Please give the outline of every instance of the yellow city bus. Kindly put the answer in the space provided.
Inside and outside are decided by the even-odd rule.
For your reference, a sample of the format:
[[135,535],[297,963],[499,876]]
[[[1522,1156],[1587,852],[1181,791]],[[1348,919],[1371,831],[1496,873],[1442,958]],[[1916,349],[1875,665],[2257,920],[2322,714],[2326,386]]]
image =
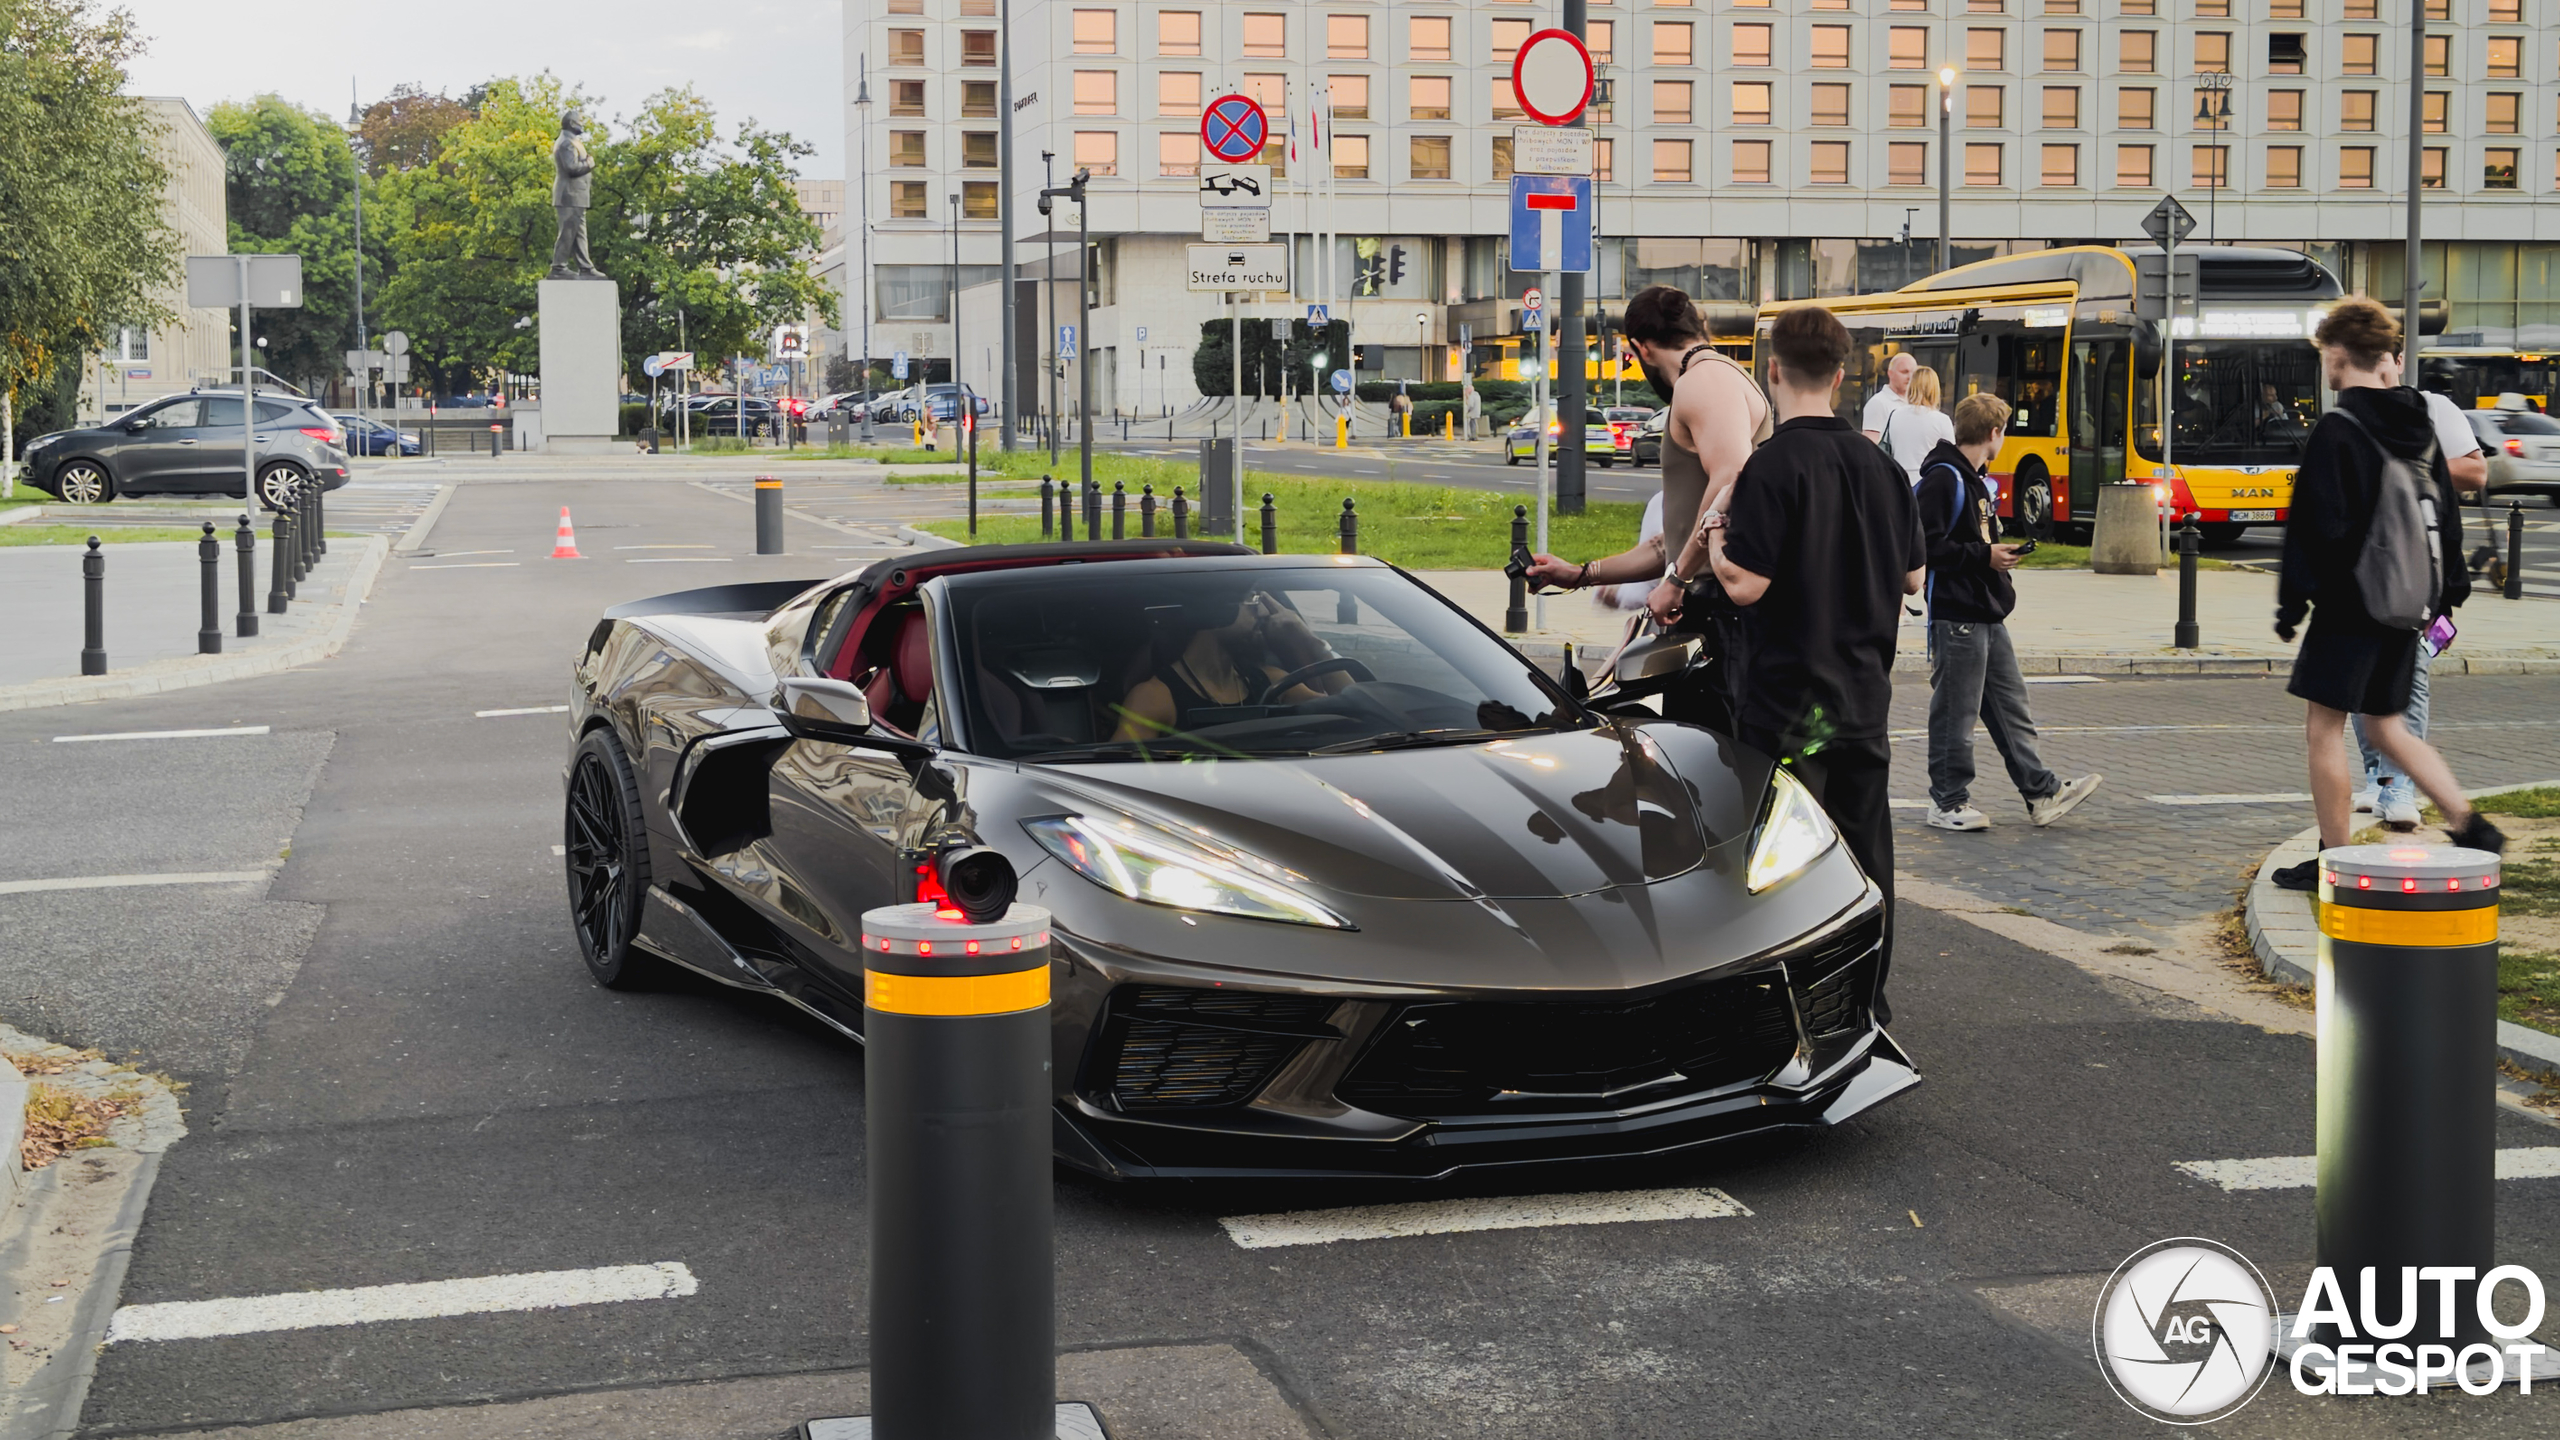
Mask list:
[[[2096,518],[2096,484],[2127,480],[2153,482],[2179,515],[2196,515],[2208,543],[2226,544],[2249,525],[2285,520],[2295,465],[2323,403],[2319,362],[2308,335],[2342,291],[2330,272],[2297,251],[2199,246],[2201,296],[2194,315],[2175,322],[2174,376],[2164,376],[2158,326],[2135,320],[2133,254],[2115,247],[2071,247],[2019,254],[1957,267],[1890,293],[1821,301],[1847,325],[1855,341],[1837,407],[1854,425],[1892,355],[1908,352],[1939,373],[1944,409],[1973,392],[1996,393],[2014,407],[2005,442],[1991,466],[2010,528],[2039,539],[2084,532]],[[2158,414],[2164,387],[2177,389],[2169,469],[2162,467]],[[1767,326],[1784,304],[1763,306],[1756,326],[1756,371],[1765,382]]]
[[2446,393],[2462,408],[2497,409],[2502,396],[2520,395],[2531,408],[2547,411],[2555,395],[2560,395],[2560,353],[2477,347],[2442,347],[2430,344],[2420,354],[2424,388]]

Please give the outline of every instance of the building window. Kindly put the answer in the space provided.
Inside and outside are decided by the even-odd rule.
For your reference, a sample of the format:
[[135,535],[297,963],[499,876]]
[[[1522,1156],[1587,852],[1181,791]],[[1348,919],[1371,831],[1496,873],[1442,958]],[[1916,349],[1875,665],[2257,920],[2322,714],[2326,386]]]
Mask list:
[[2150,130],[2155,128],[2156,92],[2148,88],[2126,88],[2119,91],[2117,128],[2129,130]]
[[1451,58],[1451,19],[1445,16],[1420,16],[1411,18],[1409,26],[1409,59],[1448,62]]
[[1333,137],[1334,157],[1334,177],[1338,179],[1367,179],[1370,173],[1370,137],[1366,135],[1343,135],[1338,133]]
[[2045,144],[2041,146],[2040,182],[2045,188],[2075,188],[2080,184],[2078,165],[2080,147],[2075,144]]
[[989,181],[966,181],[961,185],[962,201],[962,218],[969,220],[993,221],[1000,218],[998,182]]
[[2492,36],[2487,38],[2486,61],[2486,74],[2488,78],[2520,78],[2522,38],[2517,36]]
[[2267,152],[2266,184],[2269,189],[2295,189],[2301,186],[2303,148],[2298,146],[2270,146]]
[[1369,21],[1366,15],[1329,15],[1326,22],[1327,44],[1327,58],[1365,60],[1369,53]]
[[1245,58],[1286,58],[1286,15],[1270,13],[1247,13],[1241,17],[1241,34],[1242,52]]
[[1495,180],[1507,180],[1514,172],[1514,160],[1513,139],[1508,135],[1491,136],[1491,178]]
[[2221,145],[2196,145],[2191,150],[2191,166],[2192,182],[2197,188],[2210,189],[2227,188],[2228,147]]
[[1203,108],[1202,75],[1196,72],[1168,72],[1160,72],[1158,81],[1159,95],[1157,113],[1162,116],[1198,116]]
[[2488,0],[2487,18],[2490,23],[2518,24],[2523,22],[2523,9],[2521,0]]
[[[1519,48],[1533,31],[1533,22],[1523,19],[1496,18],[1492,21],[1490,30],[1493,61],[1506,66],[1513,62]],[[1497,89],[1507,88],[1507,79],[1496,84]]]
[[2195,0],[2194,15],[2199,18],[2228,18],[2230,14],[2230,0]]
[[993,16],[997,14],[996,0],[960,0],[959,13],[964,16]]
[[1409,118],[1416,120],[1434,120],[1445,121],[1451,118],[1451,78],[1446,76],[1416,76],[1411,78]]
[[2081,0],[2045,0],[2042,13],[2048,16],[2079,16],[2082,12]]
[[[1693,120],[1693,82],[1656,80],[1651,85],[1651,119],[1658,124],[1690,124]],[[1764,82],[1735,82],[1734,87],[1735,123],[1770,124],[1769,106],[1770,86]],[[1756,97],[1758,119],[1745,119],[1746,96]]]
[[1895,26],[1888,30],[1888,69],[1921,70],[1927,68],[1928,32],[1925,27],[1911,26]]
[[1964,184],[1969,187],[1997,187],[2003,183],[2003,145],[1996,143],[1967,143],[1964,147]]
[[1613,47],[1614,25],[1610,20],[1587,21],[1586,47],[1596,65],[1613,63]]
[[1271,119],[1277,120],[1287,113],[1288,82],[1286,75],[1267,73],[1248,73],[1243,78],[1242,93],[1256,101]]
[[2448,147],[2432,146],[2421,149],[2421,188],[2432,189],[2445,189],[2447,169]]
[[2340,130],[2371,133],[2375,128],[2378,92],[2372,91],[2349,90],[2340,93]]
[[2358,189],[2369,189],[2373,187],[2375,152],[2374,147],[2352,146],[2340,150],[2339,188]]
[[921,15],[923,11],[922,0],[889,0],[886,13],[895,14],[908,14]]
[[1810,124],[1820,127],[1847,127],[1850,123],[1851,87],[1844,83],[1815,83],[1810,88]]
[[2049,72],[2071,73],[2080,70],[2081,31],[2073,29],[2049,29],[2044,32],[2044,46],[2043,69]]
[[998,135],[994,132],[972,132],[962,133],[962,167],[966,169],[995,169],[999,164]]
[[2299,33],[2273,33],[2268,36],[2268,73],[2276,75],[2297,75],[2305,73],[2307,51],[2304,34]]
[[2003,128],[2005,87],[1997,85],[1971,85],[1966,87],[1964,124],[1966,128]]
[[2450,98],[2447,91],[2427,91],[2422,101],[2421,112],[2421,125],[2424,133],[2435,134],[2447,134],[2447,118]]
[[1327,77],[1332,116],[1337,120],[1350,119],[1366,120],[1370,118],[1369,93],[1369,78],[1364,75],[1335,75]]
[[[961,117],[966,118],[997,118],[999,113],[996,81],[962,81],[961,86]],[[917,82],[919,86],[919,107],[914,113],[921,114],[921,82]]]
[[1928,184],[1926,142],[1905,141],[1888,144],[1888,167],[1887,184],[1897,186],[1916,186]]
[[1849,68],[1850,27],[1843,25],[1816,25],[1811,27],[1809,59],[1810,68]]
[[1118,172],[1118,134],[1114,131],[1076,131],[1073,138],[1073,156],[1076,167],[1088,170],[1095,176],[1116,176]]
[[1199,172],[1201,150],[1198,133],[1194,131],[1182,132],[1161,132],[1158,137],[1158,175],[1169,177],[1196,176]]
[[[1694,27],[1686,22],[1655,22],[1652,27],[1652,62],[1660,66],[1688,66],[1694,63],[1693,37]],[[1767,64],[1769,26],[1736,26],[1737,38],[1746,28],[1759,31],[1761,59],[1755,62],[1742,59],[1738,52],[1735,64]]]
[[1285,178],[1287,174],[1286,138],[1267,139],[1259,158],[1259,162],[1269,167],[1274,178]]
[[1164,11],[1159,13],[1157,55],[1169,57],[1199,57],[1202,53],[1202,17],[1200,12]]
[[1595,180],[1605,183],[1614,180],[1614,141],[1603,136],[1594,140]]
[[2193,37],[2194,49],[2194,69],[2199,73],[2228,73],[2230,69],[2230,32],[2197,32]]
[[2116,149],[2115,183],[2118,187],[2149,189],[2153,187],[2153,161],[2154,147],[2149,145],[2119,145]]
[[891,168],[925,168],[927,164],[925,138],[925,131],[891,131],[888,163]]
[[[1657,139],[1652,142],[1652,178],[1657,182],[1689,183],[1693,177],[1692,161],[1693,149],[1692,142],[1686,139]],[[1767,159],[1767,142],[1759,142],[1762,146],[1762,181],[1766,181]]]
[[1888,87],[1888,126],[1895,128],[1923,128],[1929,123],[1927,95],[1927,87],[1919,85],[1893,85]]
[[1966,69],[1998,72],[2005,68],[2005,30],[1993,28],[1971,28],[1966,33]]
[[1526,113],[1519,106],[1515,89],[1505,77],[1491,85],[1490,108],[1493,120],[1522,119]]
[[1072,73],[1073,113],[1080,115],[1117,115],[1117,72],[1080,70]]
[[2370,33],[2351,33],[2341,37],[2341,74],[2353,76],[2372,76],[2377,74],[2376,61],[2378,46],[2378,36]]
[[926,94],[926,82],[921,80],[896,80],[891,82],[890,106],[889,113],[893,116],[923,116],[927,115]]
[[[1766,184],[1770,182],[1770,161],[1773,143],[1765,140],[1737,140],[1732,143],[1734,182],[1740,184]],[[1686,180],[1686,142],[1670,142],[1656,141],[1656,180],[1665,178],[1660,172],[1663,162],[1661,147],[1667,143],[1677,143],[1683,147],[1679,159],[1683,168],[1679,178]]]
[[919,66],[925,64],[925,31],[918,29],[893,29],[888,32],[889,42],[888,63],[892,65]]
[[1451,178],[1451,142],[1448,136],[1416,136],[1409,139],[1411,178],[1418,180],[1446,180]]
[[1895,11],[1928,11],[1931,7],[1929,0],[1890,0],[1889,9]]
[[2269,15],[2270,19],[2301,19],[2306,18],[2305,0],[2270,0]]
[[148,362],[150,358],[150,332],[146,329],[128,326],[119,328],[118,335],[107,351],[107,358],[127,362]]
[[2425,37],[2424,58],[2424,74],[2431,77],[2449,77],[2449,58],[2450,36],[2431,33]]
[[2271,90],[2267,96],[2267,125],[2270,130],[2283,131],[2298,131],[2302,129],[2305,92],[2300,90]]
[[2488,134],[2520,134],[2521,96],[2519,92],[2491,92],[2484,97],[2484,129]]
[[2125,16],[2152,16],[2156,14],[2155,0],[2122,0],[2118,11]]
[[1996,14],[2005,13],[2005,0],[1967,0],[1966,10],[1970,13],[1983,13]]
[[891,219],[930,219],[929,185],[922,181],[898,181],[891,184]]
[[2342,18],[2349,20],[2378,20],[2378,0],[2344,0],[2342,14]]
[[997,63],[997,37],[994,31],[972,31],[962,31],[962,65],[970,67],[994,67]]
[[1116,54],[1116,11],[1111,9],[1075,9],[1071,21],[1072,47],[1074,54]]
[[2078,87],[2052,86],[2043,89],[2042,125],[2048,129],[2078,129],[2080,122],[2080,92]]
[[2125,31],[2120,34],[2119,71],[2123,73],[2149,74],[2156,73],[2155,66],[2157,31]]
[[1812,185],[1845,185],[1849,183],[1848,167],[1850,146],[1847,141],[1816,141],[1809,146],[1810,154],[1808,177]]

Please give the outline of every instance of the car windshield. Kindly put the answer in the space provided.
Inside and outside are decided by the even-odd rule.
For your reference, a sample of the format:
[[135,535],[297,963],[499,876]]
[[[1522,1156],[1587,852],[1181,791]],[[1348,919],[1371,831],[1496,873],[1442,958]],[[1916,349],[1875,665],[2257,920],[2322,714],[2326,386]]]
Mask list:
[[2546,416],[2522,411],[2495,411],[2498,424],[2505,433],[2517,435],[2560,435],[2560,422],[2555,422]]
[[976,754],[1056,763],[1293,756],[1473,742],[1521,732],[1584,728],[1598,722],[1525,661],[1416,582],[1378,565],[1170,561],[1014,570],[944,579],[955,669],[965,692],[965,746]]

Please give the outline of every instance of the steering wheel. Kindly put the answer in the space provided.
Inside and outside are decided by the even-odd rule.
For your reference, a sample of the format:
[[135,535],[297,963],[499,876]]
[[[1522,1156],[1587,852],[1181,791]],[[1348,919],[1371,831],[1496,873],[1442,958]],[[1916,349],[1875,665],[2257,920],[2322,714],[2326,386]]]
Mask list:
[[1273,681],[1252,703],[1256,705],[1269,705],[1274,697],[1292,687],[1329,672],[1340,671],[1350,674],[1356,682],[1375,683],[1375,676],[1364,663],[1355,658],[1344,656],[1335,656],[1304,665]]

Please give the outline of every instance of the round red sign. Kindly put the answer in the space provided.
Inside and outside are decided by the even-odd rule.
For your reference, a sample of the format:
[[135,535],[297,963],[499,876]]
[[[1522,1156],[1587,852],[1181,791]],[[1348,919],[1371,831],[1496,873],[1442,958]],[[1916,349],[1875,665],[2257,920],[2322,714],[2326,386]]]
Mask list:
[[1533,33],[1521,45],[1515,57],[1511,80],[1521,109],[1541,123],[1553,126],[1569,125],[1585,111],[1593,92],[1594,66],[1585,43],[1566,30],[1550,28]]

